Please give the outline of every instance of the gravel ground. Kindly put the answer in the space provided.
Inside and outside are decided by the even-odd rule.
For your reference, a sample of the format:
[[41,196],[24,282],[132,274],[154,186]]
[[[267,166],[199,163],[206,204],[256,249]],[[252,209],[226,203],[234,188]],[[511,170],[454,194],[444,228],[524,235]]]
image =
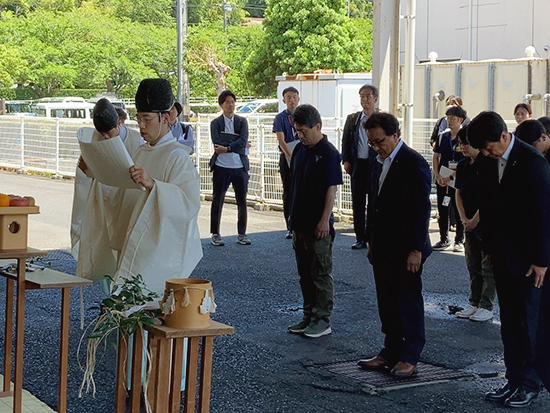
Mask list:
[[[499,314],[490,322],[478,323],[457,319],[446,312],[447,307],[467,305],[468,278],[463,255],[452,253],[434,253],[425,266],[423,278],[426,315],[427,342],[421,361],[472,373],[472,379],[405,388],[376,395],[365,394],[361,382],[321,370],[319,366],[375,355],[382,343],[372,271],[363,251],[352,251],[350,247],[354,240],[351,225],[344,223],[337,223],[337,235],[333,250],[336,293],[332,335],[316,339],[308,339],[286,333],[286,326],[300,318],[301,299],[291,241],[286,240],[282,212],[249,210],[249,234],[254,244],[248,247],[236,244],[236,207],[225,205],[222,227],[226,247],[214,247],[208,242],[209,202],[204,202],[199,219],[205,255],[192,276],[213,281],[218,310],[212,319],[235,326],[235,335],[215,338],[211,412],[283,412],[287,413],[330,412],[486,412],[501,411],[501,407],[483,401],[483,393],[504,383]],[[38,291],[27,292],[27,302],[24,387],[52,407],[57,406],[57,390],[60,293],[54,290]],[[79,289],[74,289],[71,294],[69,381],[68,412],[113,412],[116,356],[111,346],[102,350],[95,375],[97,388],[96,398],[86,393],[79,399],[78,392],[82,377],[77,355],[81,335]],[[0,187],[48,188],[52,181],[60,200],[70,199],[73,184],[0,172]],[[64,244],[58,245],[54,236],[50,254],[45,260],[51,261],[54,269],[74,274],[77,265]],[[104,296],[96,283],[83,289],[86,326],[98,315],[98,304]],[[550,397],[544,391],[527,411],[550,412]],[[56,214],[70,214],[70,206],[64,200]],[[0,296],[4,292],[5,282],[0,280]],[[436,226],[432,224],[432,236],[436,237]],[[31,191],[21,190],[26,194],[36,194]]]

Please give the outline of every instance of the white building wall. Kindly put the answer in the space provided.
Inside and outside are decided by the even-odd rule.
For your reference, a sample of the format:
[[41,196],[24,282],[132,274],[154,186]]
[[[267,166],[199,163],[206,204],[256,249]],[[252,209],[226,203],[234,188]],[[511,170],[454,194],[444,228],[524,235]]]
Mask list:
[[[417,0],[416,48],[417,60],[423,61],[428,60],[428,54],[432,51],[437,51],[440,60],[470,59],[469,53],[469,31],[472,35],[472,60],[481,60],[497,58],[506,59],[513,59],[525,56],[525,47],[534,45],[537,57],[550,58],[550,50],[544,51],[545,46],[550,44],[550,0]],[[470,26],[470,2],[472,6],[472,23]],[[401,63],[404,56],[404,50],[401,48]],[[405,7],[405,0],[401,0],[403,11]],[[403,47],[403,36],[401,36],[401,46]]]

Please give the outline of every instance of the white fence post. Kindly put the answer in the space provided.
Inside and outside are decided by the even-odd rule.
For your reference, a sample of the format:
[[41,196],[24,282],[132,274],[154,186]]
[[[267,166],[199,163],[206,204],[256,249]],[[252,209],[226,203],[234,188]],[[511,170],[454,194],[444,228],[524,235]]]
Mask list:
[[56,141],[55,160],[56,165],[55,169],[55,173],[56,175],[60,175],[60,139],[59,135],[60,127],[59,118],[56,122],[56,138],[55,143]]
[[263,203],[265,202],[265,148],[264,129],[264,125],[258,125],[259,129],[259,135],[260,157],[260,202]]
[[201,129],[199,124],[196,124],[195,133],[195,149],[196,165],[197,171],[200,176],[201,158],[201,133],[200,129]]
[[24,157],[24,146],[25,148],[24,142],[25,138],[24,137],[24,119],[22,116],[21,120],[20,131],[20,136],[21,152],[20,150],[21,160],[20,169],[23,170],[25,166]]
[[[337,192],[336,207],[338,214],[342,214],[342,189],[343,185],[341,185]],[[337,134],[337,148],[340,153],[341,153],[341,148],[342,130],[338,121],[336,130]],[[341,167],[343,169],[342,164]],[[345,173],[345,171],[342,172]]]

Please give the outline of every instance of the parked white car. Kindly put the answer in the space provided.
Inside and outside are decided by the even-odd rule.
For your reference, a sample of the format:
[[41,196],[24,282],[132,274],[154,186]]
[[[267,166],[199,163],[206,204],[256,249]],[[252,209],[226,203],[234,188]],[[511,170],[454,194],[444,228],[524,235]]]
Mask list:
[[245,116],[253,114],[276,114],[278,111],[278,99],[258,99],[245,104],[236,111],[236,113],[242,116]]

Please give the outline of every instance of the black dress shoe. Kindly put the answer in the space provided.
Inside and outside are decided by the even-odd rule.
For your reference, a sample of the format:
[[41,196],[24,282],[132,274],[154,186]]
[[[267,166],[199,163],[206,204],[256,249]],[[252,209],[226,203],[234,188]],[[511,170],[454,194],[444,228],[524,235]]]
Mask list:
[[357,241],[357,242],[353,244],[351,248],[355,250],[364,249],[367,247],[366,242],[361,241]]
[[515,392],[516,388],[512,388],[508,382],[506,385],[500,388],[487,393],[485,396],[485,400],[495,402],[502,404]]
[[538,395],[538,391],[534,391],[526,390],[520,386],[504,403],[504,405],[510,407],[524,407],[529,406]]

